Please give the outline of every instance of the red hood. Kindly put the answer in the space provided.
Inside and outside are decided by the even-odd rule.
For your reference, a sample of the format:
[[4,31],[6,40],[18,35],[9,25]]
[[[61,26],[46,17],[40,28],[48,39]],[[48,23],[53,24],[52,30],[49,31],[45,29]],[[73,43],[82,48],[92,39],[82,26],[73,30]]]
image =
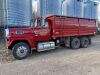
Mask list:
[[16,33],[20,34],[23,33],[21,34],[25,33],[23,34],[29,33],[33,33],[33,28],[9,28],[9,33],[12,34],[18,34]]

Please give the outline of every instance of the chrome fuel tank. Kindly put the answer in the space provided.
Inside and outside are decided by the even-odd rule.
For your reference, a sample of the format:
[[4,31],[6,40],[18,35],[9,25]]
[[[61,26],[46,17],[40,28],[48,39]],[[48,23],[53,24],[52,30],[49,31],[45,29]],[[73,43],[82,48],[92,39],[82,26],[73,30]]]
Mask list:
[[43,43],[38,43],[37,49],[39,52],[42,51],[48,50],[55,49],[55,42],[41,42]]

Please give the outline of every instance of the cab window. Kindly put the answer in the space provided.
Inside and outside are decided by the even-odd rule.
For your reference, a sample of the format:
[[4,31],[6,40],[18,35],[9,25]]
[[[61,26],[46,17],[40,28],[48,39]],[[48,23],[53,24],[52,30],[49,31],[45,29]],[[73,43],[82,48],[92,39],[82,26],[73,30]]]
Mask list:
[[43,19],[39,20],[37,20],[37,27],[48,27],[48,21]]
[[48,20],[45,20],[45,27],[48,27]]
[[37,20],[37,26],[40,27],[42,26],[42,20]]

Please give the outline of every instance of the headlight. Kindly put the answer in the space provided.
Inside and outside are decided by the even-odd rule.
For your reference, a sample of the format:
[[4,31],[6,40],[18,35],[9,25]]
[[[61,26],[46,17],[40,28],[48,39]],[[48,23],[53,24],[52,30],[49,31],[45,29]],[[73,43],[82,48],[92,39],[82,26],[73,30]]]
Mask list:
[[9,29],[5,29],[5,36],[7,37],[9,34]]
[[17,31],[14,33],[19,34],[24,34],[24,31]]

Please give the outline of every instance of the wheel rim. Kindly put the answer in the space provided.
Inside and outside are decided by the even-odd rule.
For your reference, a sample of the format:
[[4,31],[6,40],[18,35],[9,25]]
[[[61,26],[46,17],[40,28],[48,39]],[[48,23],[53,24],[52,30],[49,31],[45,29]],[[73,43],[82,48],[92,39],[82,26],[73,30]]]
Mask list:
[[26,47],[24,46],[20,46],[17,50],[17,56],[21,57],[25,57],[26,56],[28,51]]
[[75,41],[75,46],[78,46],[79,42],[77,41]]
[[79,40],[72,41],[75,42],[73,44],[73,48],[77,49],[78,47],[79,49],[80,44]]

